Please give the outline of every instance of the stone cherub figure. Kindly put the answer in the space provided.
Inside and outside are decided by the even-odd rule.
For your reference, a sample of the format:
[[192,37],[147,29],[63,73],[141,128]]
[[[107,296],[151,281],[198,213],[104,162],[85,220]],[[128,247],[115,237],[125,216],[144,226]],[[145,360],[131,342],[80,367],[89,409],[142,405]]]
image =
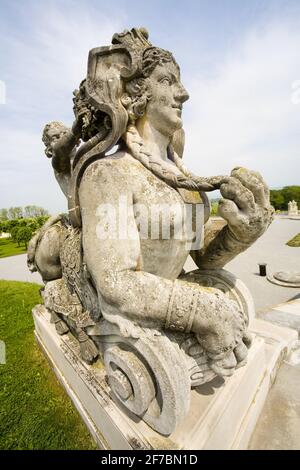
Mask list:
[[[82,358],[91,364],[100,355],[105,364],[111,388],[116,398],[160,433],[169,434],[188,411],[190,388],[211,380],[217,375],[228,376],[238,367],[244,364],[251,341],[247,328],[250,308],[241,291],[237,292],[235,278],[222,269],[224,265],[251,245],[268,227],[272,219],[268,188],[259,173],[236,167],[229,176],[205,178],[193,176],[183,165],[180,157],[183,149],[182,108],[189,95],[180,81],[180,69],[171,53],[150,44],[147,31],[141,28],[114,35],[111,46],[90,50],[87,77],[74,94],[75,122],[71,130],[59,123],[51,123],[46,126],[43,137],[47,156],[51,157],[57,179],[68,200],[70,217],[60,216],[50,219],[32,241],[29,250],[29,265],[40,272],[45,282],[44,300],[59,333],[71,331],[80,342]],[[163,206],[170,222],[170,236],[164,237],[161,229],[156,237],[151,237],[151,209]],[[178,213],[187,217],[186,206],[201,207],[203,218],[200,228],[193,214],[193,229],[176,236]],[[205,192],[219,189],[223,197],[219,205],[219,213],[225,223],[216,229],[209,218],[209,204]],[[185,274],[182,269],[190,253],[200,270]],[[196,232],[202,231],[204,224],[204,239],[201,244],[194,244]],[[106,153],[116,145],[115,153]]]

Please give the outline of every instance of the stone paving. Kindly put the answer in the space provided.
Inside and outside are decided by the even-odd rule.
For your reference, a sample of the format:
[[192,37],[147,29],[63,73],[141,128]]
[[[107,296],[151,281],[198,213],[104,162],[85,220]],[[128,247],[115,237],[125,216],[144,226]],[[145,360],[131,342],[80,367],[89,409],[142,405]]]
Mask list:
[[253,450],[300,450],[300,365],[290,365],[284,361],[279,370],[275,382],[269,393],[265,404],[251,439],[248,449]]
[[[294,220],[287,218],[276,217],[274,221],[264,235],[247,250],[239,255],[232,261],[226,265],[225,269],[229,270],[239,278],[246,284],[253,296],[257,312],[267,311],[274,306],[296,297],[300,294],[300,289],[283,287],[270,283],[266,277],[260,277],[259,272],[258,263],[267,263],[267,272],[273,273],[277,271],[300,271],[300,248],[290,247],[285,244],[300,231],[300,219]],[[197,268],[190,257],[184,269],[189,270]]]

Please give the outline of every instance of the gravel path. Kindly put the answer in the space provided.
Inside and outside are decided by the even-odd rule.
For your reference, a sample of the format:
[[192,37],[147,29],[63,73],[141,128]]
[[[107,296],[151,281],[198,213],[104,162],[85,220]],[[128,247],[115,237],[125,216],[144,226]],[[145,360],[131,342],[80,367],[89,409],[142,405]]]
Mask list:
[[43,284],[41,277],[38,272],[32,273],[28,270],[27,263],[27,255],[25,254],[15,256],[3,258],[0,259],[0,279],[13,280]]

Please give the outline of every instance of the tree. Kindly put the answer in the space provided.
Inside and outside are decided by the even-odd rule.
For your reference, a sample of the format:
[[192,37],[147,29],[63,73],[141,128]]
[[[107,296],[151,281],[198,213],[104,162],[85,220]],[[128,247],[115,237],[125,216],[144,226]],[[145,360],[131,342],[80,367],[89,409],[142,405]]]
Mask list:
[[45,217],[49,218],[49,212],[45,209],[41,207],[39,207],[38,206],[37,211],[36,217]]
[[2,209],[0,209],[0,219],[5,220],[9,219],[8,218],[8,210],[4,208]]
[[22,218],[23,216],[23,208],[21,207],[10,207],[8,210],[8,218],[11,219],[15,219]]
[[33,205],[29,205],[24,208],[24,216],[28,218],[34,218],[42,216],[48,216],[49,214],[47,210],[41,207]]
[[212,216],[216,216],[218,213],[218,202],[216,201],[212,201],[211,204],[211,214]]
[[40,226],[39,225],[38,218],[29,218],[24,220],[26,220],[26,226],[28,226],[31,230],[33,232],[37,230]]
[[8,220],[6,224],[7,230],[7,232],[11,234],[11,232],[13,228],[14,227],[19,226],[19,221],[16,219],[11,219],[13,220]]
[[43,226],[45,222],[49,219],[49,215],[43,215],[45,216],[40,216],[35,219],[38,226],[37,228],[39,228]]
[[282,190],[271,190],[270,193],[270,201],[272,206],[277,210],[284,210],[285,208],[285,202],[284,197],[281,191]]
[[0,234],[2,234],[2,232],[5,232],[6,225],[6,221],[5,220],[1,220],[0,218]]
[[299,186],[293,185],[295,186],[287,186],[279,190],[271,190],[270,193],[270,199],[271,203],[277,211],[278,210],[287,210],[288,208],[288,202],[294,200],[297,202],[298,206],[300,206],[300,186]]
[[27,226],[23,226],[25,227],[20,227],[17,231],[17,236],[16,236],[18,244],[19,243],[24,243],[25,247],[25,249],[27,249],[28,243],[32,237],[32,233],[31,229]]
[[299,207],[300,201],[300,186],[285,186],[281,191],[284,198],[286,209],[288,208],[288,202],[294,200],[297,202],[297,203]]
[[11,238],[14,243],[18,243],[18,246],[20,246],[20,242],[18,237],[18,233],[20,229],[20,227],[16,225],[17,226],[12,227],[12,229],[10,231]]
[[50,217],[49,216],[49,214],[47,210],[41,207],[33,205],[29,205],[24,208],[20,207],[11,207],[8,209],[0,209],[0,219],[3,220],[12,220],[24,218]]
[[3,220],[0,222],[1,228],[0,226],[0,231],[6,233],[10,233],[9,230],[8,225],[9,221],[7,220]]

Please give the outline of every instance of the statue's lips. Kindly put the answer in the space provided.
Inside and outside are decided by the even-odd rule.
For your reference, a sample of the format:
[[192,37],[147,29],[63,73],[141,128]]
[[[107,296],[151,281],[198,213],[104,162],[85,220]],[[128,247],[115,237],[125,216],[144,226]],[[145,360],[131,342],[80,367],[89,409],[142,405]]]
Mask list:
[[179,109],[177,110],[182,111],[182,105],[172,105],[172,108]]

